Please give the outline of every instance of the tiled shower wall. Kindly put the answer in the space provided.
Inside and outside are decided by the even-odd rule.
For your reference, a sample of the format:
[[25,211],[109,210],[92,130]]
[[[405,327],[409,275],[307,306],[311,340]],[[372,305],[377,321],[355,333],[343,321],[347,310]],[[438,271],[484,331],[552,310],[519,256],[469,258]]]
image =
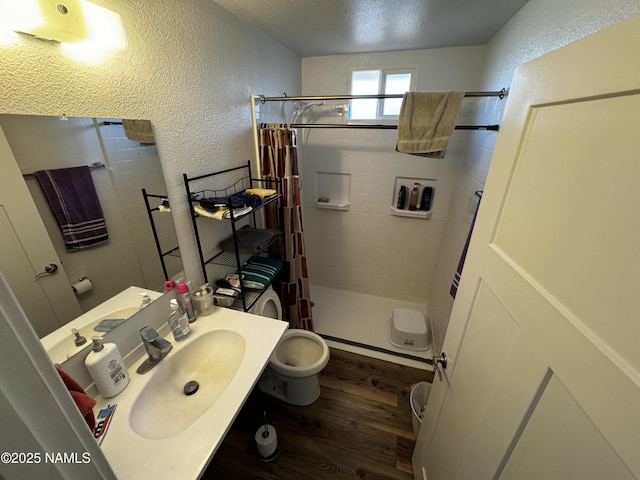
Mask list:
[[[420,303],[424,302],[431,285],[438,249],[448,214],[450,201],[463,146],[460,141],[464,134],[457,132],[454,136],[445,159],[431,159],[394,152],[398,133],[393,130],[314,129],[303,133],[299,154],[302,166],[305,237],[310,279],[312,283],[340,289]],[[391,207],[396,201],[396,181],[398,177],[427,181],[435,186],[431,209],[433,213],[430,219],[400,217],[392,214]],[[325,194],[317,188],[318,174],[331,178],[328,174],[343,174],[340,183],[349,182],[348,191],[343,195],[350,203],[349,210],[326,209],[316,205],[317,198]]]
[[[126,137],[123,127],[119,125],[103,125],[99,130],[114,189],[117,195],[123,218],[129,233],[143,279],[143,287],[160,291],[165,280],[152,233],[150,222],[141,192],[143,187],[150,194],[166,196],[166,188],[157,150],[155,145],[144,145],[130,140]],[[170,212],[156,212],[152,213],[161,249],[166,252],[178,246],[173,220]],[[164,256],[165,265],[169,277],[183,276],[181,259],[174,256]],[[151,209],[160,204],[160,199],[149,199]],[[99,123],[104,119],[98,119]]]
[[[449,208],[449,218],[443,233],[429,295],[429,309],[436,351],[440,349],[448,323],[454,300],[450,293],[451,284],[463,249],[478,200],[475,192],[483,190],[497,137],[495,132],[468,132],[466,149],[460,160],[460,165]],[[469,106],[471,121],[478,124],[500,124],[507,100],[494,97],[472,99]]]
[[[363,293],[425,304],[431,287],[441,241],[450,213],[450,202],[470,132],[454,131],[445,159],[438,160],[396,153],[397,130],[311,129],[299,131],[299,153],[303,180],[304,226],[311,283]],[[419,71],[416,91],[477,90],[477,82],[484,55],[484,46],[302,58],[302,95],[333,95],[349,93],[350,68],[391,68],[414,67]],[[434,188],[431,219],[408,218],[392,215],[390,207],[396,203],[396,177],[427,179]],[[315,201],[322,193],[316,191],[316,172],[350,174],[350,209],[345,211],[316,208]],[[327,106],[306,110],[313,122],[320,123],[324,121],[317,111],[330,115]],[[458,123],[466,123],[474,102],[465,98]],[[335,118],[326,121],[340,121]]]

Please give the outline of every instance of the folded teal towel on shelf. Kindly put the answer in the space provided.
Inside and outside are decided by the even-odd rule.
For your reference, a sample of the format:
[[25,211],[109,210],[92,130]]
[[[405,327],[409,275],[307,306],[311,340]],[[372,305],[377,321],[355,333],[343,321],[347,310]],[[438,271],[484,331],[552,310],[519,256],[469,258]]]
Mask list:
[[242,271],[243,276],[242,280],[244,288],[255,289],[263,289],[267,287],[278,273],[282,267],[282,263],[279,259],[264,257],[257,257],[248,262]]

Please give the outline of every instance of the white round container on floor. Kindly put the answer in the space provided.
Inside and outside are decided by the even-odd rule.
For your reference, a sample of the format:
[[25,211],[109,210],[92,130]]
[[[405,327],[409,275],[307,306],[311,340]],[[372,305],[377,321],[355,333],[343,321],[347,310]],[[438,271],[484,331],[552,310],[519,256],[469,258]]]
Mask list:
[[425,381],[422,381],[412,386],[410,393],[410,401],[412,413],[412,424],[414,436],[417,438],[420,429],[425,408],[431,390],[432,384]]

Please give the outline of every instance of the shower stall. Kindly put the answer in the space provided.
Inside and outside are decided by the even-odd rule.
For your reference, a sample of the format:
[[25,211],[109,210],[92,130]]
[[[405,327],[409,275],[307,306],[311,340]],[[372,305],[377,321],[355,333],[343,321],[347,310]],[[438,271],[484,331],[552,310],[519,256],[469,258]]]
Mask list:
[[[279,124],[283,128],[295,128],[298,132],[298,161],[302,185],[303,223],[311,298],[314,331],[324,337],[330,345],[407,365],[423,367],[434,354],[434,346],[425,351],[413,351],[396,347],[389,342],[390,322],[396,308],[408,308],[422,312],[438,340],[439,325],[431,325],[431,297],[448,295],[462,246],[444,260],[441,243],[451,215],[450,209],[468,141],[468,130],[477,135],[495,135],[498,125],[462,125],[467,119],[459,115],[456,130],[452,136],[444,159],[425,158],[396,152],[397,125],[349,124],[345,118],[349,101],[357,97],[345,95],[314,97],[252,97],[256,130],[263,124]],[[415,183],[431,187],[433,193],[429,211],[412,211],[396,209],[399,186],[410,186]],[[507,92],[467,92],[466,97],[493,96],[498,102]],[[436,298],[434,303],[452,303],[452,299]],[[446,271],[437,276],[438,269]]]

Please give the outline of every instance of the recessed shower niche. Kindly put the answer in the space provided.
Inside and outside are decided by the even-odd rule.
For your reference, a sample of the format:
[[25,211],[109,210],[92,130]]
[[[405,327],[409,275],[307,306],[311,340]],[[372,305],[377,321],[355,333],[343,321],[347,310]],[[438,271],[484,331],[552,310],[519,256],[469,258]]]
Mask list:
[[[434,197],[436,193],[436,189],[437,179],[429,178],[396,177],[393,191],[392,204],[390,208],[392,215],[424,219],[430,219],[433,213]],[[410,210],[409,208],[412,189],[417,183],[417,196],[415,210]]]
[[350,195],[351,173],[315,172],[315,203],[318,208],[341,210],[349,210],[350,206]]

